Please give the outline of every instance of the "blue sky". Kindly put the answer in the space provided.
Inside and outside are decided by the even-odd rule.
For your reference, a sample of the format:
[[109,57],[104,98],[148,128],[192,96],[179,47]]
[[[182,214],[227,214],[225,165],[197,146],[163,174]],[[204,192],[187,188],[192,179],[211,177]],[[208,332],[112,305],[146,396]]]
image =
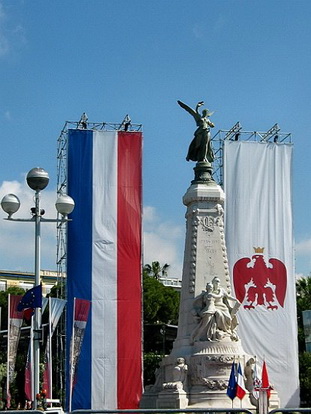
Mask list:
[[[52,0],[1,0],[0,5],[0,113],[2,146],[0,169],[0,197],[9,192],[17,192],[23,204],[20,216],[32,206],[32,195],[23,182],[25,175],[33,166],[40,166],[49,171],[51,180],[41,199],[50,217],[54,215],[54,201],[56,197],[56,159],[57,139],[66,120],[77,121],[85,110],[91,122],[121,122],[127,112],[134,123],[142,123],[144,131],[144,153],[145,261],[158,260],[172,265],[171,276],[180,276],[184,243],[185,209],[181,200],[192,178],[193,163],[185,162],[186,152],[194,130],[193,120],[175,103],[179,99],[193,106],[200,100],[204,100],[208,108],[214,111],[215,132],[219,129],[229,129],[239,120],[245,130],[266,131],[277,122],[283,132],[292,132],[294,145],[293,196],[296,248],[296,272],[307,275],[311,270],[311,231],[309,214],[311,203],[309,187],[310,165],[310,110],[311,86],[309,78],[311,71],[311,2],[307,0],[156,0]],[[29,224],[14,224],[1,220],[0,269],[33,270],[33,230]],[[42,242],[42,268],[55,269],[55,228],[46,225]]]

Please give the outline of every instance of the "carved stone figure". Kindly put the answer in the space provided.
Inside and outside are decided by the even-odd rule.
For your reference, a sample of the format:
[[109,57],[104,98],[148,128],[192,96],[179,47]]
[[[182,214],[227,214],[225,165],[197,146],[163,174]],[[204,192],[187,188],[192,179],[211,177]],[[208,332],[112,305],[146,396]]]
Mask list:
[[212,163],[215,157],[213,151],[211,144],[210,129],[214,127],[214,124],[208,118],[214,113],[207,110],[209,109],[204,109],[200,115],[199,108],[204,105],[203,101],[198,102],[195,110],[189,107],[189,106],[178,100],[178,104],[189,113],[193,116],[197,126],[197,128],[194,133],[194,137],[189,146],[188,153],[186,159],[187,161],[208,162]]
[[213,294],[213,286],[210,282],[206,286],[206,291],[202,295],[202,302],[204,307],[199,311],[199,322],[193,332],[192,331],[190,342],[192,343],[196,341],[205,340],[217,340],[216,335],[216,321],[214,316],[216,311],[215,302],[217,295]]
[[[211,283],[208,283],[205,291],[195,299],[193,312],[195,317],[198,321],[198,325],[191,334],[191,342],[200,341],[219,341],[225,338],[229,338],[234,341],[238,341],[238,337],[236,333],[237,321],[236,314],[240,304],[237,299],[229,295],[220,285],[220,278],[214,277]],[[229,301],[234,301],[235,305],[231,308]]]
[[254,364],[255,366],[255,360],[254,358],[250,358],[246,363],[244,370],[245,380],[246,378],[245,385],[246,388],[249,392],[249,397],[250,401],[253,406],[258,407],[259,403],[259,393],[258,391],[254,391],[254,384],[256,380],[255,375]]
[[188,368],[188,367],[185,362],[185,359],[181,357],[178,357],[176,363],[177,363],[173,370],[173,380],[174,382],[179,381],[183,383],[184,384],[186,383]]
[[185,359],[181,357],[178,357],[176,361],[176,366],[174,366],[172,374],[173,381],[168,383],[164,383],[163,386],[164,389],[173,389],[186,390],[187,386],[187,381],[188,367],[186,363],[185,364]]
[[250,358],[246,363],[245,367],[244,368],[244,374],[246,379],[245,384],[246,389],[250,392],[252,392],[254,387],[254,369],[253,367],[255,363],[255,359],[254,358]]

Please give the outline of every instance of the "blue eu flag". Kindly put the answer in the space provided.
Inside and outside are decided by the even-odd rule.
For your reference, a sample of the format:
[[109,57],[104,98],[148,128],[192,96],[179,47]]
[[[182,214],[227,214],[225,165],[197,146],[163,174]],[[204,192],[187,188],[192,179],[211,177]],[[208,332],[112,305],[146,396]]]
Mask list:
[[42,308],[42,285],[38,285],[27,291],[20,301],[18,305],[17,306],[17,310],[20,311],[31,308],[31,309],[38,308]]
[[236,370],[236,365],[233,361],[232,366],[229,381],[227,390],[227,394],[229,397],[229,398],[233,400],[236,396],[237,387]]

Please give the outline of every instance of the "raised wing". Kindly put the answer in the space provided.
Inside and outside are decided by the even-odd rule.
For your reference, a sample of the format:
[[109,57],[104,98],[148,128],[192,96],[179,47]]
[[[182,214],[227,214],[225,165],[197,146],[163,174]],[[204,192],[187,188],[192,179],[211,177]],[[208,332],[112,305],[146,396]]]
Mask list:
[[195,119],[196,120],[199,115],[198,115],[196,111],[184,103],[178,100],[179,101],[177,101],[179,105],[194,117]]
[[275,294],[278,300],[279,304],[283,307],[284,307],[284,302],[286,293],[287,285],[287,271],[285,266],[280,260],[276,259],[270,259],[269,262],[272,266],[273,267],[268,269],[269,280],[276,286]]
[[242,258],[236,262],[233,268],[233,278],[235,294],[237,299],[242,303],[245,297],[246,292],[245,285],[249,283],[253,276],[254,270],[252,267],[247,267],[247,265],[251,262],[251,258]]

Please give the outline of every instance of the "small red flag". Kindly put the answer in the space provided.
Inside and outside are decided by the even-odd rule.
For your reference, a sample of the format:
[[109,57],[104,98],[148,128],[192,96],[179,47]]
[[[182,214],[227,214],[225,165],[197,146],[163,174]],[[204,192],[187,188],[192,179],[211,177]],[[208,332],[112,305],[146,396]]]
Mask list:
[[262,388],[267,389],[267,395],[268,399],[270,398],[271,390],[271,388],[269,382],[268,374],[266,364],[264,360],[263,364],[262,373]]

